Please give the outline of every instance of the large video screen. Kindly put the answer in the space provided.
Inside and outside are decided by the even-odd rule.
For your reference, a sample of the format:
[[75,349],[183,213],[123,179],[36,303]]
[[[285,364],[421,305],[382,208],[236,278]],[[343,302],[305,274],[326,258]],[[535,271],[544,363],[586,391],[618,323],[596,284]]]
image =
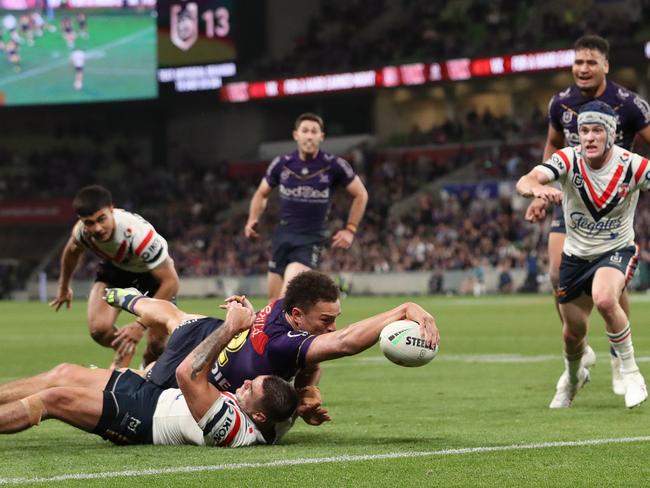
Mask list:
[[170,86],[177,92],[208,90],[220,89],[222,83],[222,78],[236,75],[235,62],[237,55],[234,39],[235,17],[234,0],[158,0],[158,52],[160,69],[158,75],[161,84]]
[[156,22],[155,0],[0,0],[0,25],[2,48],[0,52],[0,105],[54,104],[155,98],[159,94],[156,77],[157,61]]

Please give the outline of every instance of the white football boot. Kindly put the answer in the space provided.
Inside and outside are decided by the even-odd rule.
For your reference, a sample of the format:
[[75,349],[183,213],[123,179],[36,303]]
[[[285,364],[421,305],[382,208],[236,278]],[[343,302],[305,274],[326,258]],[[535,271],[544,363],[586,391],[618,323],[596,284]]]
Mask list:
[[625,386],[625,406],[628,408],[633,408],[641,404],[648,398],[648,394],[644,379],[638,370],[633,372],[622,372],[622,379]]
[[577,375],[577,381],[573,384],[569,378],[569,374],[567,370],[564,371],[557,382],[555,395],[548,407],[552,409],[566,408],[570,407],[573,400],[578,390],[582,388],[590,379],[590,375],[589,370],[585,367],[581,366],[578,370]]
[[619,357],[610,354],[610,361],[612,373],[612,389],[615,395],[625,395],[626,388],[621,371],[621,362]]
[[591,347],[587,345],[584,350],[583,355],[581,359],[581,366],[589,370],[595,366],[597,358],[595,353]]

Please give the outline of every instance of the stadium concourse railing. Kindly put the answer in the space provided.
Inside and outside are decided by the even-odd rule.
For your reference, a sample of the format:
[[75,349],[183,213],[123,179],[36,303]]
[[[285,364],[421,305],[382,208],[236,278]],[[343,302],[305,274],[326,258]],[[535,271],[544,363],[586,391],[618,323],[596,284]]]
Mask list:
[[[433,273],[426,271],[416,272],[356,273],[343,273],[342,276],[353,295],[425,295],[431,293],[430,284]],[[223,297],[235,294],[244,294],[252,296],[264,296],[267,292],[266,274],[252,276],[233,276],[190,278],[181,277],[180,297]],[[40,278],[41,280],[33,280],[29,282],[26,290],[16,293],[14,299],[33,300],[40,299],[44,301],[53,298],[57,290],[57,280]],[[441,278],[441,288],[436,292],[447,294],[457,294],[461,292],[467,279],[472,276],[472,270],[456,270],[443,272]],[[485,272],[485,283],[484,292],[489,293],[497,293],[499,270],[495,268],[487,268]],[[93,280],[79,280],[72,283],[75,298],[87,297],[93,283]],[[517,291],[524,283],[527,272],[523,269],[512,269],[513,289]],[[547,289],[542,283],[540,290]]]

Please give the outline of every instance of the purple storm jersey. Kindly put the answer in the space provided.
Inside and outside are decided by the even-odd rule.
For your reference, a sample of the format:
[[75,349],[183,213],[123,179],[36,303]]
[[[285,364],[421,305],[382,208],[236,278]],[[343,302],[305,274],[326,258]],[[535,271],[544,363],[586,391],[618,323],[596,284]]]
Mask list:
[[295,329],[287,322],[283,309],[284,300],[280,299],[268,305],[258,312],[254,323],[250,330],[245,331],[234,337],[218,358],[211,371],[209,381],[221,390],[234,392],[247,379],[251,380],[260,375],[276,375],[288,380],[292,379],[304,365],[307,351],[316,336]]
[[[613,82],[607,81],[606,88],[602,95],[595,99],[607,103],[617,112],[618,121],[616,144],[629,150],[637,132],[650,125],[650,107],[647,102],[637,94],[628,90]],[[594,99],[585,97],[575,84],[574,85],[556,95],[549,101],[549,123],[559,132],[563,133],[568,146],[575,146],[579,144],[579,139],[577,127],[577,117],[581,106]]]
[[337,186],[345,187],[351,183],[356,176],[354,171],[347,161],[334,155],[321,151],[317,155],[313,160],[302,161],[297,150],[287,155],[276,157],[270,164],[265,175],[266,182],[272,187],[279,186],[280,202],[280,219],[279,228],[295,234],[325,234],[325,223],[334,191]]

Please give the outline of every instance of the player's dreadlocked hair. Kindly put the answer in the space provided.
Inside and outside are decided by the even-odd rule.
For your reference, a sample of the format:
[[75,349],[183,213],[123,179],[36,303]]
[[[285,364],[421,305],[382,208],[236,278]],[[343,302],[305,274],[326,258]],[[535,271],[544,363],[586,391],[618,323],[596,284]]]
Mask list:
[[319,301],[328,302],[336,302],[339,298],[339,290],[337,286],[331,278],[325,274],[318,271],[310,270],[301,273],[294,277],[288,284],[284,299],[284,311],[288,313],[295,307],[300,309],[306,313]]
[[98,211],[103,208],[112,206],[112,196],[109,190],[99,185],[91,185],[83,188],[77,193],[73,200],[72,204],[75,211],[78,216],[83,217],[91,216]]
[[610,49],[609,42],[605,39],[597,35],[584,35],[577,40],[574,44],[574,50],[587,49],[591,49],[596,50],[602,53],[607,61],[609,58],[609,53]]
[[276,376],[266,376],[262,382],[263,398],[261,402],[261,406],[268,419],[271,423],[275,423],[284,421],[290,418],[294,413],[297,407],[298,401],[298,396],[296,391],[293,386],[283,379]]

